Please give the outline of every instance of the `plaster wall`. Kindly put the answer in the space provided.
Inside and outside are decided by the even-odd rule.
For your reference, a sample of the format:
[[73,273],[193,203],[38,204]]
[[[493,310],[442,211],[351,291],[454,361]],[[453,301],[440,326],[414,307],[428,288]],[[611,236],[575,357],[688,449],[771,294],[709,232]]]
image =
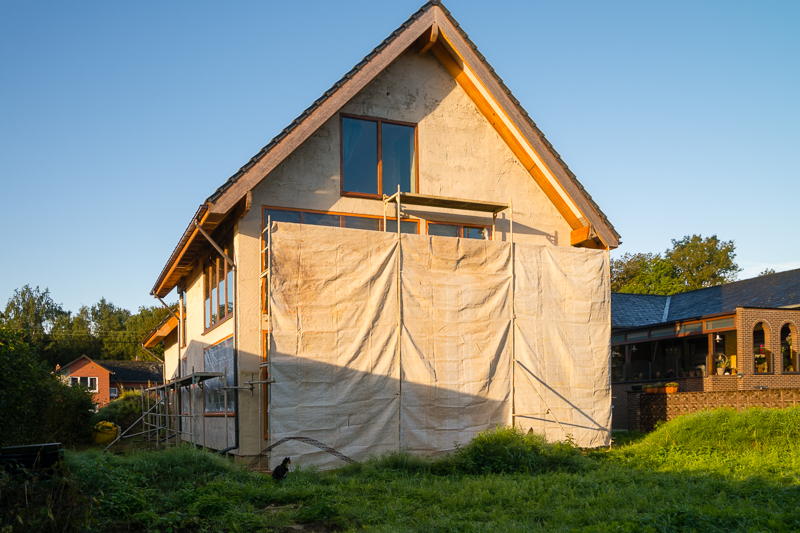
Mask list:
[[[433,55],[420,56],[410,50],[402,55],[342,109],[344,113],[418,123],[419,193],[505,203],[514,200],[514,242],[568,247],[570,227],[466,94]],[[266,318],[262,315],[261,254],[262,206],[269,206],[382,216],[384,204],[380,200],[349,197],[340,195],[340,119],[338,113],[252,190],[252,206],[235,228],[236,294],[235,313],[240,384],[259,375]],[[190,367],[202,368],[202,348],[233,332],[233,322],[202,336],[203,304],[202,280],[198,270],[187,287],[188,332],[189,344],[186,349]],[[264,395],[239,392],[240,455],[255,455],[265,445],[263,415],[259,400]],[[404,216],[420,219],[421,233],[425,233],[425,221],[434,221],[492,225],[492,216],[462,211],[406,207]],[[496,240],[510,241],[509,212],[498,216]],[[206,419],[206,434],[215,443],[225,439],[219,420]]]

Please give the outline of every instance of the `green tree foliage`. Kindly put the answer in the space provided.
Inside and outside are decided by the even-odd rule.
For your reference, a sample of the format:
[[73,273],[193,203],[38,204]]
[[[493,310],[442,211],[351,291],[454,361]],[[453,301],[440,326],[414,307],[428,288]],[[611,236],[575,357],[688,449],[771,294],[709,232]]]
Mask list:
[[774,274],[777,272],[774,269],[770,268],[765,268],[763,271],[758,274],[758,277]]
[[733,241],[722,241],[715,235],[704,239],[701,235],[691,235],[679,240],[672,240],[672,248],[665,252],[665,258],[676,269],[677,277],[683,284],[686,290],[694,290],[718,285],[736,280],[737,275],[741,270],[734,261],[735,255],[735,246]]
[[[41,290],[26,285],[13,293],[0,320],[0,324],[21,333],[25,341],[32,345],[36,354],[52,368],[57,364],[63,365],[83,355],[100,360],[132,360],[138,357],[148,359],[149,355],[140,348],[139,344],[147,333],[156,327],[169,313],[163,306],[140,307],[136,315],[102,298],[93,306],[83,306],[74,314],[63,310],[62,306],[53,300],[48,289]],[[163,348],[160,346],[151,351],[159,357],[163,357]]]
[[679,240],[672,240],[672,248],[665,251],[663,255],[650,253],[626,254],[619,258],[611,261],[611,289],[615,292],[642,294],[655,294],[668,295],[718,285],[735,280],[740,269],[734,261],[735,255],[735,246],[733,241],[720,241],[716,235],[705,238],[699,235],[691,235]]
[[22,333],[0,325],[0,445],[6,446],[58,441],[68,443],[74,443],[86,438],[89,433],[93,407],[92,394],[80,387],[70,387],[49,371],[29,344],[24,341]]

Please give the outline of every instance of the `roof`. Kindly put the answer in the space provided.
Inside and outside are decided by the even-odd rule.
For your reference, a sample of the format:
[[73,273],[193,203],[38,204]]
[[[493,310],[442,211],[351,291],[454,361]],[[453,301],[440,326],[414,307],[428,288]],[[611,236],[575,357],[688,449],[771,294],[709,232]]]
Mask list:
[[81,356],[60,367],[57,373],[62,373],[69,369],[71,365],[82,359],[86,359],[92,363],[110,372],[110,369],[105,366],[106,361],[103,361],[103,365],[85,355],[81,355]]
[[424,5],[284,129],[213,193],[200,208],[190,223],[152,289],[151,294],[164,297],[189,269],[194,258],[189,247],[193,244],[197,248],[195,220],[206,229],[212,229],[270,172],[386,67],[393,60],[428,32],[432,42],[441,34],[440,42],[463,68],[470,69],[481,89],[486,91],[509,121],[540,159],[528,169],[546,193],[562,191],[567,198],[559,209],[569,209],[570,202],[580,213],[581,217],[570,214],[572,225],[591,225],[603,241],[611,248],[618,246],[620,236],[604,214],[528,114],[450,13],[438,0],[431,0]]
[[174,315],[170,313],[152,330],[145,336],[141,343],[144,348],[152,348],[167,337],[170,333],[176,329],[178,325],[178,320]]
[[139,361],[123,360],[121,361],[103,361],[103,366],[114,373],[113,380],[117,382],[135,382],[139,383],[150,382],[163,382],[163,364],[158,362],[148,361]]
[[737,307],[751,307],[780,308],[800,306],[800,269],[787,271],[668,296],[639,295],[635,294],[612,293],[612,328],[630,328],[683,320],[718,314],[733,313]]

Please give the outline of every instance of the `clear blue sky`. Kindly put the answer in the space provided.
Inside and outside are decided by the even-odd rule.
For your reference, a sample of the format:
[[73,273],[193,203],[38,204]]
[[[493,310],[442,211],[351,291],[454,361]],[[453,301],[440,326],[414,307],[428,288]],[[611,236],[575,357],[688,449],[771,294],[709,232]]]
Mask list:
[[[5,0],[0,5],[0,215],[4,245],[0,267],[0,306],[24,283],[49,287],[56,301],[74,311],[103,297],[128,310],[154,303],[149,290],[199,204],[263,146],[420,6],[422,0],[265,2],[48,2]],[[619,252],[658,252],[670,247],[670,239],[694,233],[735,240],[743,279],[771,266],[777,271],[800,267],[798,232],[800,155],[800,2],[678,1],[665,2],[565,1],[498,2],[450,0],[447,5],[623,236]]]

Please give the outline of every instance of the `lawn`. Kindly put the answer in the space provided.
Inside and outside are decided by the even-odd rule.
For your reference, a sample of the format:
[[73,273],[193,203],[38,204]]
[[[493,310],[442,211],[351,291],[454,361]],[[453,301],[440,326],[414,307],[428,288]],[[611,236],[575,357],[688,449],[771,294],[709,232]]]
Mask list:
[[[800,407],[786,410],[712,411],[679,418],[644,437],[619,435],[625,443],[610,450],[579,451],[566,444],[549,445],[538,439],[506,428],[480,436],[453,456],[432,460],[398,452],[328,473],[298,467],[281,483],[231,464],[219,456],[186,448],[115,455],[89,451],[68,453],[66,477],[39,483],[39,510],[26,509],[9,495],[9,478],[0,487],[4,531],[142,531],[399,531],[440,532],[538,531],[645,532],[694,531],[800,531]],[[6,512],[15,500],[15,516]]]

